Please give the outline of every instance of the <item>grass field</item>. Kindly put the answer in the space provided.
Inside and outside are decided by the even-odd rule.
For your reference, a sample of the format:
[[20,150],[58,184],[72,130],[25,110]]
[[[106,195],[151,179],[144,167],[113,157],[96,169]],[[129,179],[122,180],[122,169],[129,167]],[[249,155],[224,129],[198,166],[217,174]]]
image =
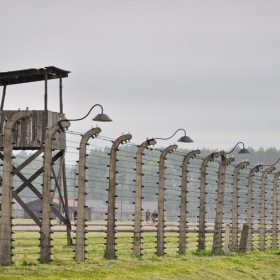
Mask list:
[[75,247],[66,247],[66,234],[61,232],[56,232],[52,235],[54,239],[53,244],[53,261],[50,265],[42,264],[38,261],[40,248],[38,247],[39,243],[39,233],[35,232],[17,232],[14,234],[15,242],[12,244],[16,247],[13,251],[15,264],[9,267],[0,267],[0,279],[120,279],[236,279],[240,278],[245,279],[280,279],[280,254],[278,250],[269,250],[261,252],[256,250],[243,254],[232,253],[228,256],[219,255],[214,257],[210,251],[213,236],[209,235],[207,244],[209,249],[198,254],[196,251],[196,246],[197,234],[190,234],[188,239],[189,243],[189,247],[187,253],[181,257],[177,253],[177,248],[178,236],[174,233],[166,233],[166,255],[163,257],[157,257],[155,253],[156,232],[143,233],[143,257],[138,257],[132,254],[132,233],[117,233],[117,256],[116,260],[108,260],[104,259],[105,244],[105,233],[91,232],[87,234],[88,239],[87,244],[87,260],[82,263],[77,263],[73,260]]

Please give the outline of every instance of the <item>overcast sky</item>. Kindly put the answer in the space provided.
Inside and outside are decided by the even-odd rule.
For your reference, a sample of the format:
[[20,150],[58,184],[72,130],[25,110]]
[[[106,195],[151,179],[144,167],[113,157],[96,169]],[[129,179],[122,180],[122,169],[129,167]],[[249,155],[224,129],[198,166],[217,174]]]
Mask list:
[[[134,1],[130,0],[122,1],[56,1],[0,0],[0,28],[1,34],[0,53],[1,57],[0,72],[53,66],[70,71],[69,77],[63,80],[64,112],[68,118],[82,118],[95,103],[102,104],[105,112],[113,119],[113,123],[101,123],[102,135],[116,139],[123,133],[131,132],[133,143],[141,144],[148,137],[170,137],[178,128],[184,128],[194,142],[190,144],[180,144],[179,147],[198,148],[229,149],[240,141],[255,149],[273,147],[280,149],[279,133],[280,69],[280,1],[205,1]],[[28,107],[33,110],[44,109],[44,82],[7,87],[5,109],[9,110]],[[49,82],[49,110],[59,111],[58,96],[58,80]],[[91,120],[100,110],[95,108],[90,117],[80,122],[72,123],[71,130],[85,132],[94,124]],[[179,133],[168,143],[158,142],[163,146],[176,141],[183,134]]]

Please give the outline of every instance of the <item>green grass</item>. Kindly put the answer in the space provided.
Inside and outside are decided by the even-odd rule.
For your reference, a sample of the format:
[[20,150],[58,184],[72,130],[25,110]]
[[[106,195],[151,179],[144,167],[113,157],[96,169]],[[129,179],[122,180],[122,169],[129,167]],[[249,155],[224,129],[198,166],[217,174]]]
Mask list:
[[51,236],[55,239],[52,243],[53,261],[51,264],[40,264],[39,233],[35,232],[16,232],[14,235],[15,240],[13,243],[15,256],[13,258],[15,265],[8,267],[0,267],[0,279],[121,279],[236,279],[240,278],[245,279],[280,279],[280,254],[278,250],[268,250],[264,252],[254,251],[243,254],[232,253],[230,256],[219,255],[219,256],[212,255],[211,251],[212,235],[208,235],[206,244],[208,249],[199,253],[196,252],[197,234],[189,234],[188,242],[189,246],[186,255],[178,256],[178,234],[166,232],[166,255],[163,257],[157,257],[155,253],[156,239],[156,232],[143,233],[143,256],[139,257],[132,254],[132,233],[125,233],[121,232],[116,234],[117,240],[117,260],[108,260],[104,259],[105,244],[105,233],[92,232],[87,234],[87,250],[88,250],[86,262],[77,263],[73,260],[75,247],[68,247],[66,240],[66,233],[56,232]]
[[274,252],[268,251],[266,252],[254,252],[243,255],[233,254],[227,257],[223,256],[195,256],[191,254],[187,254],[183,256],[158,258],[160,257],[135,258],[131,255],[124,258],[112,261],[102,259],[89,261],[82,263],[74,263],[73,261],[57,260],[53,263],[49,265],[43,264],[39,264],[35,266],[28,266],[21,264],[8,267],[0,267],[0,279],[237,279],[242,277],[242,279],[280,279],[279,256]]
[[256,250],[244,254],[232,253],[228,256],[221,255],[217,256],[211,254],[212,235],[208,235],[207,241],[208,249],[199,253],[196,252],[196,248],[197,234],[190,234],[188,239],[189,243],[187,253],[180,256],[177,252],[178,234],[166,232],[166,255],[163,257],[157,257],[155,253],[156,239],[156,232],[143,233],[143,256],[139,257],[132,254],[132,233],[126,233],[120,232],[115,235],[118,237],[116,246],[117,252],[117,260],[108,260],[104,259],[105,244],[105,233],[91,232],[87,234],[88,239],[87,242],[88,258],[85,262],[77,263],[73,260],[75,247],[70,247],[66,246],[66,234],[61,232],[56,232],[51,236],[54,238],[52,251],[53,253],[53,262],[50,264],[42,264],[37,260],[40,258],[39,237],[39,233],[33,232],[16,232],[14,235],[15,241],[13,242],[15,255],[13,258],[15,265],[8,267],[0,267],[0,279],[97,279],[236,279],[240,278],[245,279],[280,279],[280,255],[278,250],[269,250],[262,252]]
[[13,219],[13,223],[16,225],[21,224],[34,224],[34,225],[36,224],[33,219],[22,219],[16,218],[18,219]]

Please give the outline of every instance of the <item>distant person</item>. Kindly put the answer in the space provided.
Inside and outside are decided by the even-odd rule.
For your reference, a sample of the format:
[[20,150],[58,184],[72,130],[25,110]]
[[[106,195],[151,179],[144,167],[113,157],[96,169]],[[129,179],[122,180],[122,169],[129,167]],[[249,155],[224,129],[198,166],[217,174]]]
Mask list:
[[72,213],[73,214],[74,224],[76,227],[77,225],[77,209],[75,208]]
[[146,216],[146,223],[149,224],[150,216],[151,218],[151,213],[149,209],[148,208],[145,214]]
[[151,217],[152,217],[153,224],[156,225],[158,221],[158,214],[156,210],[152,213]]

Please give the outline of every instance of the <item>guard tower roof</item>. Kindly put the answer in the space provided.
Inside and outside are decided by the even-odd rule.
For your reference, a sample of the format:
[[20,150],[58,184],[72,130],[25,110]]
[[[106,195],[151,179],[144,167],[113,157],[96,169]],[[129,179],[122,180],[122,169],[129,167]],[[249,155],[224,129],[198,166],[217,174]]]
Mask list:
[[68,77],[68,73],[72,73],[69,71],[63,70],[53,66],[48,66],[50,67],[46,67],[38,69],[33,69],[35,68],[29,69],[21,70],[5,72],[0,72],[0,86],[17,84],[33,82],[40,81],[45,81],[45,77],[47,73],[47,78],[48,80]]

